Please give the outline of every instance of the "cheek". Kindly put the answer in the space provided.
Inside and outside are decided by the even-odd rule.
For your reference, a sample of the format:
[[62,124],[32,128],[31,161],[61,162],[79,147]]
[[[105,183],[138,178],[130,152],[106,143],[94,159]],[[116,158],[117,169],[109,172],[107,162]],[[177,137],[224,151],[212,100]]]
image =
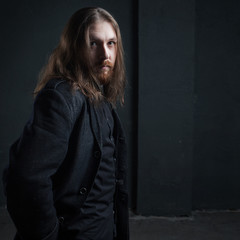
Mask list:
[[91,64],[94,64],[96,61],[96,56],[95,52],[90,52],[89,55],[89,59]]
[[115,63],[116,59],[116,51],[114,51],[112,55],[112,62]]

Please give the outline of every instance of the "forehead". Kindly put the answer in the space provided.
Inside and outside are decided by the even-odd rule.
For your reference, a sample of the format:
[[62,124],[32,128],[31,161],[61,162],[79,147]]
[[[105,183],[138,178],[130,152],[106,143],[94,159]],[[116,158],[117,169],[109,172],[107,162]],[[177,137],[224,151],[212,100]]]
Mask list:
[[89,37],[92,38],[102,39],[103,40],[116,39],[116,33],[111,23],[110,23],[106,21],[98,21],[90,25],[89,30]]

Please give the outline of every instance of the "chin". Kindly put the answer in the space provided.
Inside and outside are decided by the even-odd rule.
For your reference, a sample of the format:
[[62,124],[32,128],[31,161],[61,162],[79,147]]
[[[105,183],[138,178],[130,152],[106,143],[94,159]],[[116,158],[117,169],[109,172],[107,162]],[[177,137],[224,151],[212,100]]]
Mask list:
[[110,81],[111,80],[107,78],[106,80],[106,78],[102,79],[104,78],[100,78],[98,79],[101,85],[105,85],[109,83]]
[[110,73],[105,74],[107,73],[100,73],[102,74],[98,74],[97,78],[98,76],[98,81],[99,81],[101,85],[105,85],[109,83],[111,80],[111,78],[112,74]]

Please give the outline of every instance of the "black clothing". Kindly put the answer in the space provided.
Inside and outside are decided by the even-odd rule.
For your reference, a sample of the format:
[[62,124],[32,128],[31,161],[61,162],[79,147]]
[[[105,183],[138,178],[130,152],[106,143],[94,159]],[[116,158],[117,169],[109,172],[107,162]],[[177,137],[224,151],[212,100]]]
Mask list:
[[[8,210],[16,226],[18,233],[15,239],[30,240],[77,240],[75,229],[79,229],[77,220],[81,213],[81,209],[94,183],[98,168],[103,156],[102,130],[100,126],[95,107],[89,101],[80,91],[73,92],[69,83],[64,80],[53,79],[49,81],[35,99],[32,117],[25,127],[21,136],[12,146],[10,150],[10,161],[8,170],[6,174],[6,182],[7,204]],[[114,127],[113,134],[115,141],[116,169],[116,185],[114,197],[114,207],[117,232],[117,240],[123,240],[128,239],[128,206],[126,182],[126,142],[120,122],[115,110],[111,110],[114,121]]]
[[113,207],[115,187],[115,146],[114,142],[113,133],[114,122],[109,107],[107,103],[103,102],[97,107],[96,111],[102,131],[102,159],[100,162],[97,174],[96,175],[93,186],[81,209],[81,215],[78,220],[79,223],[78,228],[78,235],[77,239],[86,240],[92,239],[103,240],[113,240],[114,230],[114,224]]

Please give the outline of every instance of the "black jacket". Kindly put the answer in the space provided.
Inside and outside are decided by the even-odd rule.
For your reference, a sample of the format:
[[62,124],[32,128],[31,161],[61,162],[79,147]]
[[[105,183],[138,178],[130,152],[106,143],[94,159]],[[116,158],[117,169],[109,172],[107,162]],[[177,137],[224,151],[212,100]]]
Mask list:
[[[16,239],[29,240],[73,240],[68,234],[72,224],[72,219],[77,215],[91,188],[101,159],[102,150],[101,131],[94,107],[80,91],[73,92],[67,81],[54,79],[49,81],[45,87],[35,99],[32,117],[26,125],[20,138],[12,146],[10,150],[10,161],[7,173],[6,189],[8,210],[17,228],[17,234]],[[116,179],[115,208],[117,231],[117,239],[122,240],[128,239],[128,200],[126,182],[126,142],[119,119],[114,109],[112,111],[115,123],[114,134],[116,141],[117,175]]]

